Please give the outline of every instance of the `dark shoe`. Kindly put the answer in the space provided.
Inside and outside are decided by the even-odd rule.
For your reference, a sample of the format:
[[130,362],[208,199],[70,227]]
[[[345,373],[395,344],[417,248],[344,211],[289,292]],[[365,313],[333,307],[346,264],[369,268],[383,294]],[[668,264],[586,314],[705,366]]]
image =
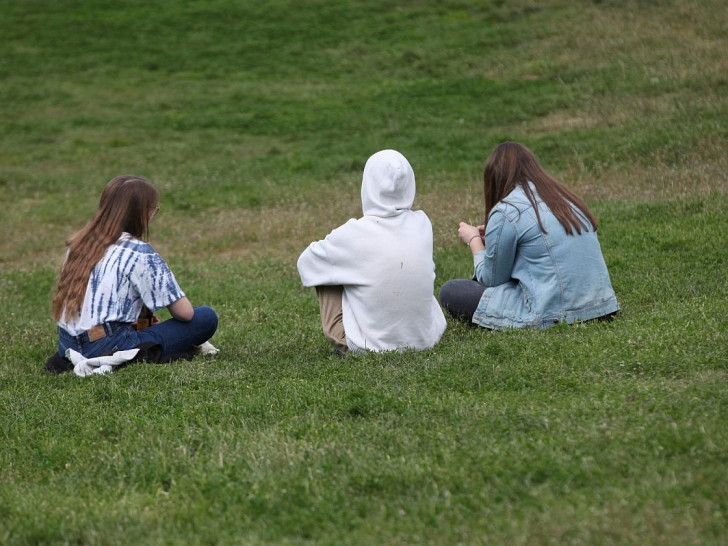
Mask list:
[[74,367],[70,360],[60,356],[56,353],[46,361],[45,367],[46,371],[53,374],[59,374],[66,373],[72,371]]
[[346,355],[348,351],[348,347],[346,345],[340,344],[333,344],[332,348],[332,352],[338,356],[342,357],[346,356]]

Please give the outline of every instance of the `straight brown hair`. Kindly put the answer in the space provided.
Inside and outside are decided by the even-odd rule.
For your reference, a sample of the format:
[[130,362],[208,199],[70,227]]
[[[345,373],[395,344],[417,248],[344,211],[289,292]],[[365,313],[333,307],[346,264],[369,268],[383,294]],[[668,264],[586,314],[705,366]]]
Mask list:
[[85,295],[86,289],[92,269],[101,259],[109,246],[120,238],[122,232],[127,232],[135,238],[147,240],[149,231],[149,223],[158,204],[158,193],[155,187],[143,178],[131,175],[122,175],[111,180],[103,190],[97,210],[93,217],[83,228],[67,241],[68,251],[58,279],[56,292],[52,302],[52,314],[54,319],[59,320],[64,314],[67,319],[79,314]]
[[547,233],[541,220],[534,194],[528,182],[532,182],[538,195],[556,217],[569,235],[581,234],[582,229],[589,229],[584,219],[578,215],[575,209],[579,210],[590,224],[595,232],[597,228],[597,221],[584,202],[580,198],[550,175],[542,168],[535,156],[526,146],[516,142],[505,142],[496,147],[487,160],[484,171],[485,217],[486,221],[493,207],[502,200],[519,184],[534,208],[539,227],[543,233]]

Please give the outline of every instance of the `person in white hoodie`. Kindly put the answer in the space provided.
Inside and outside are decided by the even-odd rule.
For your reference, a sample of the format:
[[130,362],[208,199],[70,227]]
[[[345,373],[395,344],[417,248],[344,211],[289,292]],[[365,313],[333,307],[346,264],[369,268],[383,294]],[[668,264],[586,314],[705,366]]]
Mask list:
[[402,154],[394,150],[383,150],[371,156],[364,167],[361,191],[363,217],[350,220],[327,235],[325,239],[311,243],[298,258],[297,267],[304,286],[317,288],[323,331],[337,353],[412,349],[417,350],[429,349],[438,342],[446,328],[446,320],[434,293],[435,267],[433,259],[433,235],[431,222],[424,212],[411,210],[415,195],[415,177],[411,165]]

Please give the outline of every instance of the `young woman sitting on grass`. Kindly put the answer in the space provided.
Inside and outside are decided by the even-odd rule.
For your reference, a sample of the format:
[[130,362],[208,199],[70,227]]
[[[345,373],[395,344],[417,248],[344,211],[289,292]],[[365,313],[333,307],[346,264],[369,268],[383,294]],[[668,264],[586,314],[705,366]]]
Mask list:
[[544,171],[532,152],[524,145],[514,142],[505,142],[494,149],[485,166],[484,181],[486,225],[476,226],[460,222],[458,236],[469,248],[474,258],[474,280],[464,279],[450,280],[443,285],[440,292],[441,305],[453,316],[489,329],[526,328],[544,328],[560,322],[571,323],[612,317],[619,309],[597,236],[597,221],[582,200]]
[[[102,193],[98,209],[93,217],[68,243],[68,251],[61,270],[52,307],[53,316],[57,320],[59,336],[58,357],[64,357],[68,348],[88,358],[106,355],[151,343],[161,347],[162,355],[185,353],[210,339],[217,329],[218,317],[210,307],[193,308],[163,258],[146,242],[150,223],[158,210],[158,190],[143,178],[126,175],[117,177],[109,182]],[[136,322],[143,308],[153,312],[165,307],[173,317],[137,331]]]

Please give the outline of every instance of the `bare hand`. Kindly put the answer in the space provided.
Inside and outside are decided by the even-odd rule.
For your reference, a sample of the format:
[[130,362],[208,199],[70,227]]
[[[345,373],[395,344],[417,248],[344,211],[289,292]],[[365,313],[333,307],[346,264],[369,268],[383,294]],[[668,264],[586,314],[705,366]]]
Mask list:
[[482,234],[480,230],[482,226],[476,227],[471,225],[464,222],[460,222],[459,226],[458,235],[460,239],[464,244],[468,245],[472,241],[474,237],[482,237]]

